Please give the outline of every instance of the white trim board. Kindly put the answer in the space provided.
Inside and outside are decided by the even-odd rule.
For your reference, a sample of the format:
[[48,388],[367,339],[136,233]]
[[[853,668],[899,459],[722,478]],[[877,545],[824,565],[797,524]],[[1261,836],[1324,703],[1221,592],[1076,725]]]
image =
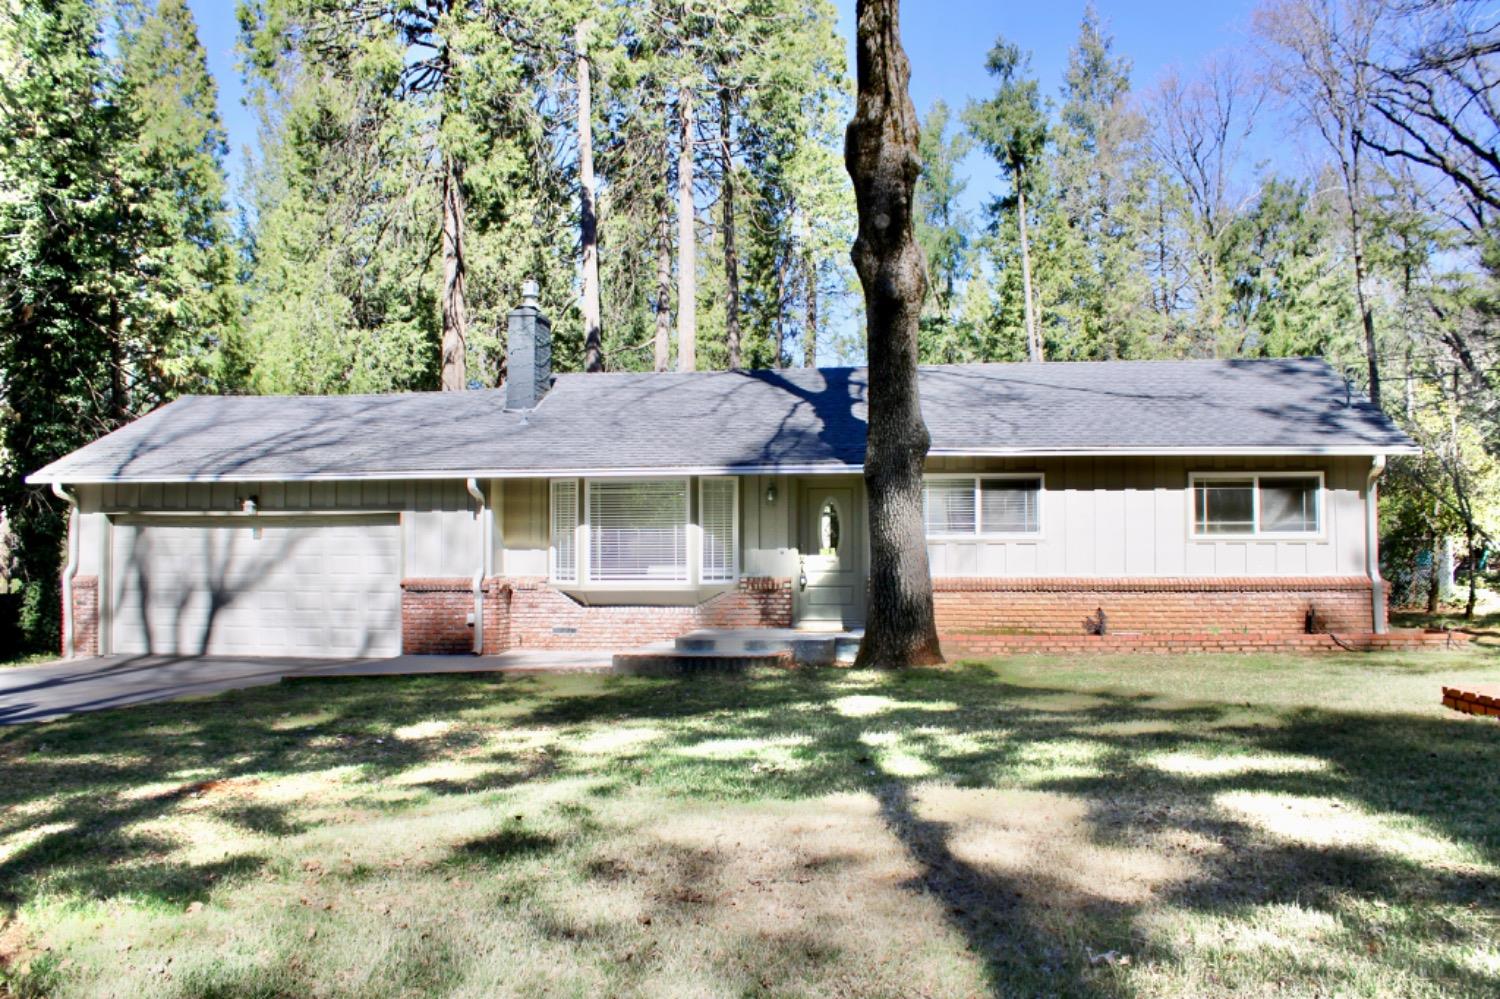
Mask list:
[[[102,476],[77,476],[35,473],[25,479],[28,484],[102,485],[107,484],[362,481],[431,481],[468,479],[621,478],[649,478],[695,476],[798,475],[836,475],[863,474],[863,465],[830,462],[810,465],[656,466],[609,468],[466,469],[414,472],[372,472],[350,473]],[[1359,445],[1313,448],[1214,448],[1016,449],[932,448],[928,457],[1100,458],[1119,457],[1232,457],[1259,458],[1336,456],[1371,457],[1420,454],[1422,449],[1413,447]]]

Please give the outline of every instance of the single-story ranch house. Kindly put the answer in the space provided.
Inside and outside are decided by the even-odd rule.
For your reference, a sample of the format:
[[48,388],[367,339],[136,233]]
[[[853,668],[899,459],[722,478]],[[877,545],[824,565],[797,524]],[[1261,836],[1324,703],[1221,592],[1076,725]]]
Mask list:
[[[66,640],[74,652],[337,656],[631,646],[705,627],[860,628],[867,586],[865,371],[839,368],[680,373],[550,374],[551,327],[531,303],[510,314],[509,383],[499,390],[336,397],[189,397],[173,402],[31,475],[75,503],[65,581]],[[1388,642],[1377,556],[1376,483],[1388,455],[1414,453],[1415,445],[1320,359],[947,365],[922,368],[919,391],[932,439],[924,509],[940,630],[949,649],[1084,648],[1091,639],[1085,620],[1103,610],[1111,640],[1148,648],[1309,645],[1308,632],[1335,632],[1343,641]]]

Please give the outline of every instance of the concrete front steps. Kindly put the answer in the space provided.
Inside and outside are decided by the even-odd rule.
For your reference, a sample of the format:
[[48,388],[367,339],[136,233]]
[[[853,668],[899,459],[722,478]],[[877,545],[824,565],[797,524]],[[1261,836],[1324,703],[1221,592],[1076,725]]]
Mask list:
[[613,671],[639,675],[674,675],[707,672],[741,672],[758,667],[826,666],[851,663],[858,649],[861,632],[817,632],[789,629],[702,629],[679,637],[674,640],[617,654],[613,658]]

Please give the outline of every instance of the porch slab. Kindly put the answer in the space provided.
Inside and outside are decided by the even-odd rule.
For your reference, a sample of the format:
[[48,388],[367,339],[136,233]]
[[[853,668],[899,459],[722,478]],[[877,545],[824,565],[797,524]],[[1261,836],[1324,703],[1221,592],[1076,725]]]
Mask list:
[[852,663],[863,635],[863,630],[841,631],[763,628],[759,629],[701,629],[678,637],[672,644],[679,653],[704,655],[771,655],[787,652],[797,665],[828,665]]

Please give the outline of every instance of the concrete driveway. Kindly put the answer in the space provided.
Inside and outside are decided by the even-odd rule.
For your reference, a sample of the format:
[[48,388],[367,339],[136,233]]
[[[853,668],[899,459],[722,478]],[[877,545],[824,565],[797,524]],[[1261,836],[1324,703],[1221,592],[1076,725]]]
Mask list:
[[528,673],[563,671],[607,670],[613,653],[605,650],[562,652],[517,650],[494,656],[403,656],[384,659],[122,656],[95,657],[34,666],[0,668],[0,724],[40,721],[82,712],[211,694],[227,690],[271,684],[293,677],[381,676],[481,672]]

